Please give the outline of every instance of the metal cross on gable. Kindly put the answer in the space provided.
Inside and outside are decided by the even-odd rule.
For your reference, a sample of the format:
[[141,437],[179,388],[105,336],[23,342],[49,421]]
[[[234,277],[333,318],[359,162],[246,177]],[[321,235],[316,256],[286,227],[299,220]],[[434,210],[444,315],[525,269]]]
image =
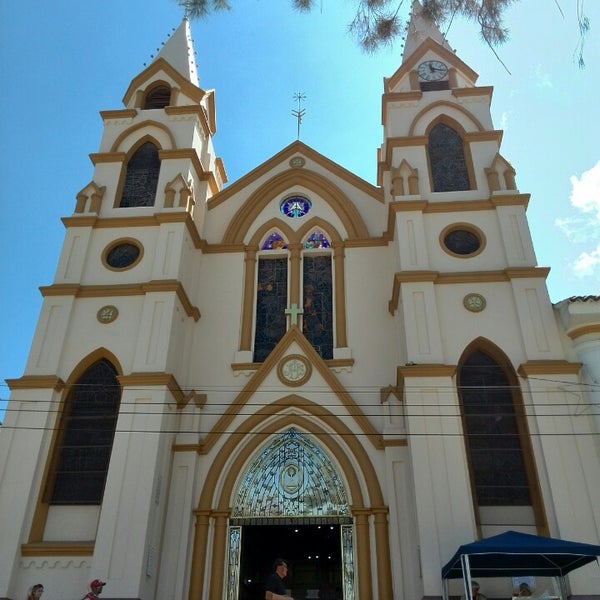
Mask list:
[[305,109],[300,109],[300,102],[306,99],[306,95],[300,92],[294,93],[293,99],[297,100],[298,106],[297,110],[292,110],[292,115],[297,118],[297,138],[299,141],[300,135],[300,126],[302,122],[302,119],[306,111]]
[[285,314],[290,316],[290,324],[298,326],[298,316],[303,314],[303,309],[299,307],[294,302],[289,309],[285,309]]

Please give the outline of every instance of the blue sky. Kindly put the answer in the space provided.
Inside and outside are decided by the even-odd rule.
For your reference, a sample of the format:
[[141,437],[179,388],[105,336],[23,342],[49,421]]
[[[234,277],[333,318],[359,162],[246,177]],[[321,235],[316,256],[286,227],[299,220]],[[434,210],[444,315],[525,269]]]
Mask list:
[[[0,6],[0,63],[5,84],[1,123],[0,202],[2,206],[0,280],[0,412],[9,393],[3,379],[22,376],[42,301],[38,286],[51,284],[65,232],[60,218],[72,214],[76,195],[91,179],[93,171],[88,155],[98,150],[103,125],[98,111],[122,108],[121,100],[132,78],[143,70],[183,16],[174,0],[106,0],[96,3],[56,0],[52,2],[3,2]],[[354,3],[350,0],[321,0],[321,7],[309,15],[294,13],[285,0],[231,0],[233,10],[192,23],[201,88],[216,90],[218,130],[214,141],[231,183],[296,139],[295,92],[306,94],[301,141],[370,182],[376,183],[376,149],[381,143],[381,97],[384,77],[390,77],[401,63],[401,43],[372,55],[363,54],[346,32]],[[579,40],[575,0],[559,0],[564,17],[553,0],[521,0],[506,15],[512,39],[497,50],[506,68],[479,39],[476,26],[455,20],[446,36],[462,60],[479,73],[479,85],[494,85],[492,111],[495,127],[504,131],[501,153],[516,169],[518,190],[532,195],[527,213],[539,264],[552,267],[547,284],[554,303],[571,295],[600,294],[600,115],[598,110],[600,57],[600,1],[584,3],[592,28],[585,50],[586,69],[579,70],[573,57]]]

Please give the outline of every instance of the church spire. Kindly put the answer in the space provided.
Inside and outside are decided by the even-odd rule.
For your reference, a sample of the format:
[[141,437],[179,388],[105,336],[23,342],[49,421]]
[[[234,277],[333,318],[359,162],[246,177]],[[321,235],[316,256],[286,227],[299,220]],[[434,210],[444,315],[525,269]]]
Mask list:
[[446,39],[437,26],[433,21],[423,14],[423,8],[419,0],[413,0],[411,10],[411,14],[407,30],[407,35],[404,48],[403,59],[404,63],[422,43],[425,39],[430,38],[448,50],[453,52]]
[[189,20],[185,16],[181,23],[156,56],[154,60],[161,58],[165,60],[182,75],[195,86],[199,87],[199,82],[194,55],[193,41],[191,37],[191,32]]

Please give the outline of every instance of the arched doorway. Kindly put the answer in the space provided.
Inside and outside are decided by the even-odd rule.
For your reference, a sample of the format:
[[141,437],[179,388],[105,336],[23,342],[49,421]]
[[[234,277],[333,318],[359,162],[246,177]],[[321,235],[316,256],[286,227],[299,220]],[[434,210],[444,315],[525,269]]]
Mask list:
[[290,569],[286,583],[293,597],[323,600],[354,600],[354,582],[353,523],[345,487],[332,461],[312,438],[291,428],[270,442],[252,462],[239,483],[229,524],[227,584],[226,600],[258,600],[264,597],[262,585],[271,571],[271,565],[276,557],[284,558],[288,562]]

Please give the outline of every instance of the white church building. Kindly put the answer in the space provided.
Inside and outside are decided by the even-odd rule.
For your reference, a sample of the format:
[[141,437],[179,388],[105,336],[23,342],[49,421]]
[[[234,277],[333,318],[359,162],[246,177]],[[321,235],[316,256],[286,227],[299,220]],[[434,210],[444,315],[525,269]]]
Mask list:
[[[442,597],[441,569],[460,545],[510,530],[600,545],[600,296],[573,297],[552,305],[545,283],[549,268],[538,266],[527,221],[528,194],[517,189],[515,169],[500,151],[502,132],[493,127],[490,110],[492,88],[476,86],[477,73],[460,59],[415,3],[401,64],[384,81],[381,106],[383,137],[379,153],[376,186],[297,140],[238,180],[228,183],[224,164],[214,150],[215,92],[200,89],[188,21],[184,20],[150,65],[132,80],[118,109],[101,111],[104,127],[91,181],[76,195],[73,213],[63,219],[66,231],[54,282],[41,288],[43,304],[23,376],[7,381],[12,394],[0,436],[0,599],[21,600],[32,583],[43,582],[47,600],[79,600],[91,579],[107,581],[102,598],[130,600],[258,600],[274,559],[284,557],[291,568],[286,584],[295,600],[430,600]],[[568,593],[577,600],[600,600],[600,568],[591,564],[568,576]],[[513,582],[498,577],[480,584],[488,598],[511,598]],[[548,581],[536,580],[536,594],[556,595]],[[457,581],[450,595],[462,594]]]

